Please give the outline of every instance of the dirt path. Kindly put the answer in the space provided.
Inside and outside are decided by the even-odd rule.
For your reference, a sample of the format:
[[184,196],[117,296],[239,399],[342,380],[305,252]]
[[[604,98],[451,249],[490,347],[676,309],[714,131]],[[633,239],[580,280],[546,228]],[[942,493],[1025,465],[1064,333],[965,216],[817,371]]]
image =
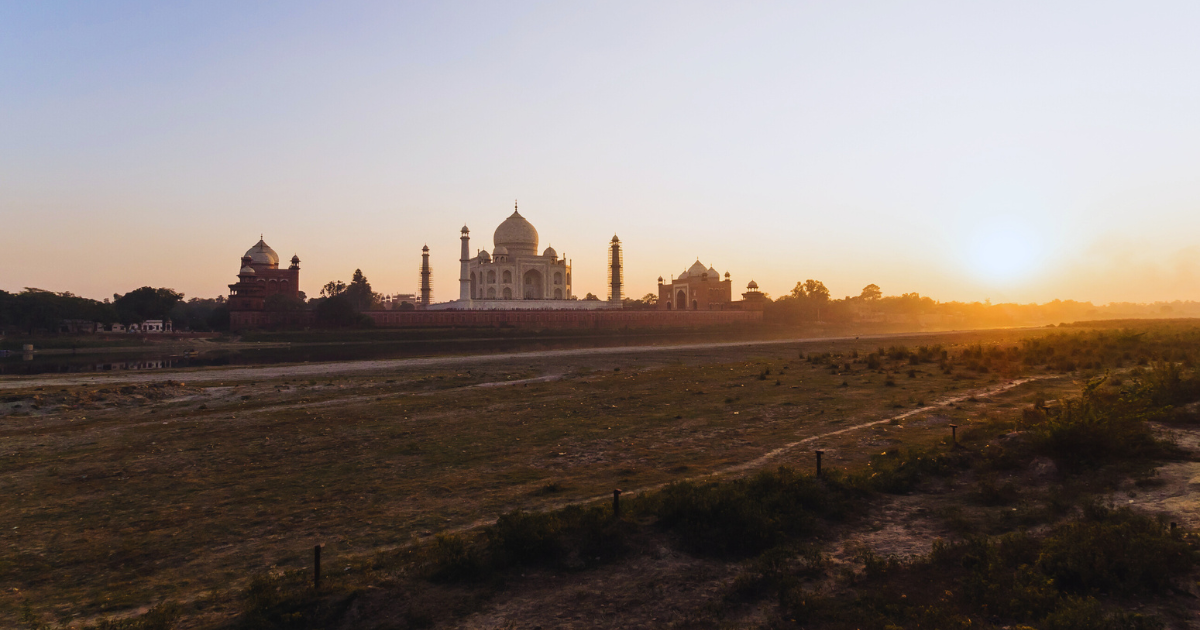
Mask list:
[[398,369],[470,366],[485,362],[496,362],[575,357],[673,353],[680,352],[850,341],[861,341],[968,334],[982,331],[967,331],[894,333],[873,335],[797,338],[757,341],[723,342],[658,346],[626,346],[458,356],[347,361],[232,368],[202,368],[157,371],[153,373],[55,376],[40,375],[0,377],[0,390],[42,386],[84,386],[161,381],[169,377],[181,378],[184,374],[189,382],[202,382],[320,376]]
[[[755,459],[700,475],[642,487],[622,490],[622,495],[627,497],[662,489],[671,483],[682,481],[702,481],[728,475],[747,472],[760,468],[772,460],[799,446],[835,436],[903,419],[967,400],[972,397],[990,396],[1005,392],[1027,383],[1062,377],[1057,375],[1046,375],[1014,380],[994,386],[967,391],[955,396],[945,398],[933,404],[881,419],[811,436],[785,444]],[[538,511],[551,511],[574,505],[580,505],[609,500],[612,495],[606,494],[541,505]],[[455,528],[444,530],[445,533],[459,533],[494,524],[495,518],[486,518]],[[377,550],[379,551],[397,548],[393,546]]]

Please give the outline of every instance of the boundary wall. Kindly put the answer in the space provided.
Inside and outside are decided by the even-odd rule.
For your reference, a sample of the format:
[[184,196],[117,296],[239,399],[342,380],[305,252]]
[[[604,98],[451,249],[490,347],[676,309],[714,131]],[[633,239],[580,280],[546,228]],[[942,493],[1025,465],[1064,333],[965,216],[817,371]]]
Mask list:
[[375,311],[363,313],[373,319],[377,328],[448,327],[576,328],[605,329],[698,327],[742,323],[761,323],[763,313],[759,311],[694,311],[680,312],[608,310],[582,311],[553,310],[547,311],[501,311],[497,310],[473,311]]
[[[736,324],[760,324],[763,319],[763,311],[668,311],[646,310],[633,311],[617,310],[576,311],[560,310],[533,311],[529,310],[472,310],[468,311],[370,311],[362,314],[373,319],[376,328],[451,328],[456,327],[487,328],[578,329],[601,329],[692,328]],[[276,313],[260,312],[231,312],[231,329],[314,327],[315,323],[311,312]]]

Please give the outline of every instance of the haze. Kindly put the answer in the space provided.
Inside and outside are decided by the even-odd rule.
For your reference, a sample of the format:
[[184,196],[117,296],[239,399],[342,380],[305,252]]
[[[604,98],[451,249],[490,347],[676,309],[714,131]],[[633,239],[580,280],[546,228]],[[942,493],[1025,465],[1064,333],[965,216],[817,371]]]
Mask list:
[[458,228],[470,225],[474,247],[491,247],[491,232],[510,212],[515,198],[546,244],[574,260],[576,294],[604,293],[605,245],[615,232],[625,242],[627,294],[638,298],[700,257],[742,286],[752,278],[774,296],[806,278],[822,279],[836,298],[876,282],[888,295],[914,291],[943,300],[1044,301],[1059,298],[1101,302],[1200,299],[1200,82],[1199,4],[1191,3],[538,3],[96,3],[11,3],[0,6],[0,214],[3,218],[0,290],[30,286],[100,298],[144,285],[168,286],[200,298],[221,295],[235,279],[239,258],[260,235],[285,258],[300,254],[306,293],[361,268],[379,292],[414,292],[422,244],[431,246],[437,301],[457,298]]

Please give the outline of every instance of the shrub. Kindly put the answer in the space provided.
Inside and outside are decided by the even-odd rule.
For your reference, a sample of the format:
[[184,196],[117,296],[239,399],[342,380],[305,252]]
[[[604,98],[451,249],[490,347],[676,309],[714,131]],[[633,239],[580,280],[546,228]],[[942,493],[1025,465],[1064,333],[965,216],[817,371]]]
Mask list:
[[1138,593],[1162,593],[1169,589],[1173,580],[1188,573],[1200,560],[1195,549],[1178,534],[1169,531],[1163,519],[1139,514],[1127,508],[1111,509],[1098,504],[1086,506],[1083,519],[1060,526],[1045,540],[1037,565],[1038,569],[1054,580],[1064,591],[1080,594],[1099,592]]
[[785,466],[773,471],[763,471],[746,479],[705,483],[681,482],[670,485],[650,499],[649,511],[658,516],[661,526],[678,534],[686,546],[699,553],[718,556],[741,556],[753,554],[814,532],[818,518],[841,519],[848,510],[847,492],[834,478],[820,481],[809,475],[800,474]]
[[915,486],[922,478],[932,475],[942,476],[966,467],[969,463],[966,453],[935,453],[922,449],[911,449],[903,451],[893,449],[872,457],[865,471],[852,476],[848,481],[853,486],[867,490],[895,493],[905,492]]

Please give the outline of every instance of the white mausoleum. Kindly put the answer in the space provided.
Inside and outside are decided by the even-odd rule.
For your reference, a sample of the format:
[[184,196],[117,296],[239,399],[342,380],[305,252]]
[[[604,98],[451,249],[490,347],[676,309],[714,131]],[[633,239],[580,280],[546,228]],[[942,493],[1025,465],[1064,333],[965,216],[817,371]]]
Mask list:
[[431,310],[454,309],[598,309],[610,307],[606,302],[578,300],[572,294],[570,262],[550,247],[538,253],[539,233],[514,207],[514,212],[498,226],[493,234],[493,250],[479,249],[474,256],[470,254],[469,229],[465,226],[461,229],[460,291],[459,300],[428,306]]

